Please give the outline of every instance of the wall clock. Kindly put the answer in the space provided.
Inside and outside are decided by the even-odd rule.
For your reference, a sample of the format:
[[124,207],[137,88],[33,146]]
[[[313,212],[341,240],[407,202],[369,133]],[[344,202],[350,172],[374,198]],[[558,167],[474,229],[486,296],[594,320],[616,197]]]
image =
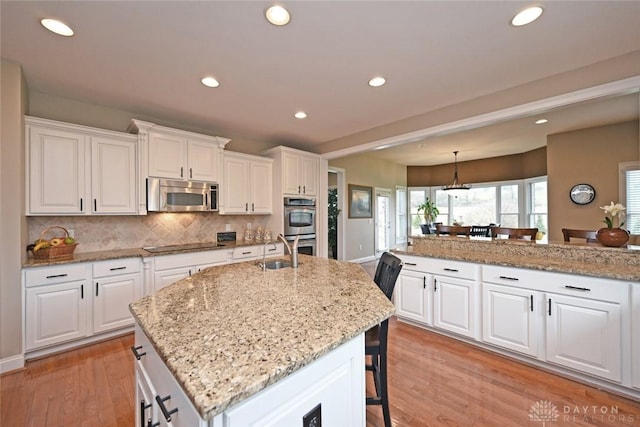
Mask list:
[[570,191],[570,198],[573,203],[580,205],[585,205],[591,203],[595,198],[596,193],[594,187],[589,184],[581,183],[583,184],[577,184],[572,187]]

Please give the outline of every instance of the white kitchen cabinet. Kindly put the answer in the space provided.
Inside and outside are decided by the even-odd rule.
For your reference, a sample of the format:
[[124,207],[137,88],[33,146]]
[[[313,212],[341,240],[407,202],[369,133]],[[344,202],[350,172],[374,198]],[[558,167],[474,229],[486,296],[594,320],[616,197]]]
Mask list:
[[433,325],[438,328],[459,334],[467,337],[476,338],[477,325],[475,321],[476,313],[479,308],[479,302],[476,296],[477,283],[470,280],[438,275],[434,275],[434,318]]
[[395,287],[394,296],[394,302],[396,306],[396,316],[428,325],[432,325],[432,309],[433,305],[432,298],[432,292],[433,280],[431,274],[408,270],[403,267]]
[[267,151],[268,156],[276,159],[275,166],[281,192],[285,196],[317,196],[319,183],[319,156],[299,150],[289,148],[280,146]]
[[84,264],[47,267],[26,270],[24,278],[25,294],[25,350],[31,350],[66,342],[84,337],[91,331],[88,326],[87,313],[89,302],[91,297],[89,285],[90,281],[89,272]]
[[271,214],[273,209],[272,182],[273,178],[272,169],[273,160],[265,158],[237,153],[225,152],[223,163],[224,178],[223,178],[221,194],[220,214]]
[[180,254],[153,257],[153,285],[152,289],[156,291],[164,287],[214,265],[221,265],[229,263],[232,251],[228,249],[219,249],[219,250],[195,252]]
[[128,259],[110,260],[93,264],[93,293],[94,304],[93,317],[93,332],[98,333],[133,325],[133,319],[128,308],[129,304],[142,296],[141,260],[133,258]]
[[546,318],[547,350],[547,361],[593,375],[618,382],[621,382],[621,310],[619,304],[602,301],[597,301],[585,298],[548,293],[545,295],[548,312]]
[[136,138],[126,134],[25,116],[27,145],[27,215],[91,215],[134,214],[137,198],[136,173]]
[[484,342],[534,357],[538,357],[539,351],[539,338],[542,328],[540,323],[541,317],[538,312],[544,311],[544,306],[541,302],[540,292],[514,287],[483,283],[482,311],[483,315],[483,331],[482,338]]
[[631,342],[632,346],[631,351],[632,368],[632,386],[640,389],[640,309],[640,284],[632,284],[631,295],[632,295],[631,304],[631,314],[632,318],[631,331],[632,335]]

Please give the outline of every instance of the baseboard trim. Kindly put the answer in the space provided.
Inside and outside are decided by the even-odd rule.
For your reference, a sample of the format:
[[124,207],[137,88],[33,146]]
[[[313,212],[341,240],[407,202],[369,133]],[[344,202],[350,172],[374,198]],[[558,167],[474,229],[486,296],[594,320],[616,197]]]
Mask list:
[[0,374],[3,374],[12,371],[24,368],[25,361],[23,353],[18,355],[0,359]]

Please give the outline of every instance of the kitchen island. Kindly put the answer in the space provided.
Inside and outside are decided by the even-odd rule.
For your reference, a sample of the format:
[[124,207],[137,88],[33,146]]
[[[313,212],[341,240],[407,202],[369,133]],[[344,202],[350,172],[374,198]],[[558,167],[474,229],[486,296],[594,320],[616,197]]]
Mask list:
[[[138,419],[145,425],[147,419],[164,418],[180,400],[175,393],[168,400],[161,390],[163,382],[175,382],[191,407],[186,407],[171,415],[173,425],[188,425],[188,413],[195,411],[201,425],[221,426],[244,425],[248,412],[256,413],[251,401],[258,401],[263,414],[256,414],[258,425],[289,425],[295,419],[297,425],[302,425],[302,417],[321,404],[320,412],[327,426],[334,415],[352,425],[364,425],[364,332],[393,314],[394,307],[360,265],[300,255],[300,267],[263,271],[253,261],[210,268],[166,287],[132,304],[130,309],[136,321],[136,348],[139,402],[148,402],[138,408]],[[154,372],[164,373],[164,366],[172,378],[153,380]],[[146,377],[148,383],[161,385],[140,384],[140,377]]]

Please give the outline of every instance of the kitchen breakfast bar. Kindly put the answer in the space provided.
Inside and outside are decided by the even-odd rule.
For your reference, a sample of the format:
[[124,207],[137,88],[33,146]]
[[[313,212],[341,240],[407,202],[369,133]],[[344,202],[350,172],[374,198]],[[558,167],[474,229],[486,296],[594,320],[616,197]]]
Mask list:
[[321,418],[324,425],[365,426],[364,332],[393,314],[395,308],[360,265],[301,255],[299,268],[285,268],[264,271],[254,261],[213,267],[168,286],[131,304],[130,309],[136,321],[136,336],[137,422],[143,425],[159,425],[230,427],[238,425],[315,425]]

